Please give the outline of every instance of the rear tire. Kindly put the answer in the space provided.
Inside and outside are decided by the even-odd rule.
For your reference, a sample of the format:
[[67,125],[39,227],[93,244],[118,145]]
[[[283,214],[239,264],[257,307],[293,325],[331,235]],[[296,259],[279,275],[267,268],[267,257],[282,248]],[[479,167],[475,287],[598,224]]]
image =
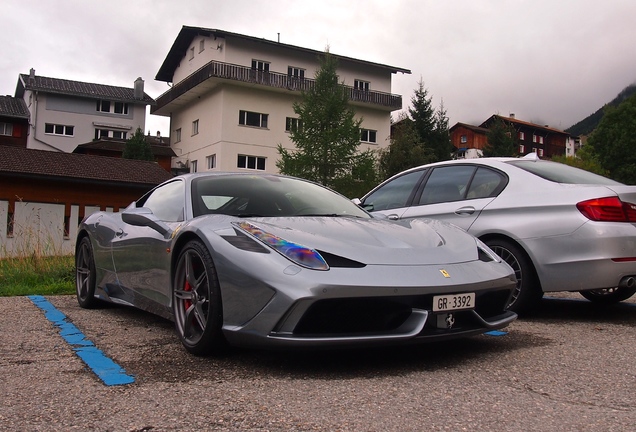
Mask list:
[[95,296],[96,282],[96,270],[92,246],[89,237],[83,237],[80,242],[76,250],[75,264],[76,270],[76,293],[79,306],[88,309],[96,308],[100,302]]
[[511,298],[506,308],[520,314],[527,313],[538,304],[543,295],[543,293],[539,286],[538,279],[531,261],[522,249],[514,243],[505,239],[492,239],[484,242],[513,269],[517,280],[517,284]]
[[579,293],[588,300],[596,304],[603,305],[608,305],[617,303],[628,299],[636,293],[636,287],[616,287],[614,288],[580,291]]
[[192,240],[186,244],[179,255],[174,275],[173,286],[173,309],[176,331],[184,347],[192,354],[202,356],[222,352],[226,347],[226,343],[222,333],[222,323],[223,317],[221,296],[218,278],[210,253],[204,245],[198,240]]

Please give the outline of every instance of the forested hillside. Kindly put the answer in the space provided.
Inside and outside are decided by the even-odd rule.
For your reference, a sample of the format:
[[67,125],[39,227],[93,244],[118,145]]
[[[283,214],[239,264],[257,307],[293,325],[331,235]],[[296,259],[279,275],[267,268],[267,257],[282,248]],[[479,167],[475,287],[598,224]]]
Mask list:
[[[603,116],[604,107],[601,107],[594,113],[567,129],[564,131],[576,136],[588,135],[595,129]],[[616,106],[636,92],[636,84],[632,84],[624,89],[610,102],[606,105]]]

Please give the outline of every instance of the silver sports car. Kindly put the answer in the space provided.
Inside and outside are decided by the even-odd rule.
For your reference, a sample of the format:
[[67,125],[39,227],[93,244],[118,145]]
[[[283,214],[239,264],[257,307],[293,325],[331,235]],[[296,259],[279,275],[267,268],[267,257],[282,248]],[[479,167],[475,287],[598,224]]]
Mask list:
[[605,304],[624,300],[636,293],[636,186],[627,186],[601,176],[566,165],[538,159],[534,153],[522,158],[483,158],[441,162],[410,169],[387,180],[365,196],[359,204],[374,214],[383,214],[393,220],[410,220],[414,218],[433,218],[453,223],[479,238],[511,265],[518,277],[518,285],[509,307],[519,313],[530,309],[545,292],[578,291],[589,300]]
[[180,176],[160,185],[119,213],[98,212],[89,216],[80,225],[76,249],[76,282],[78,303],[88,309],[104,301],[137,307],[173,320],[180,340],[189,352],[202,355],[218,351],[226,345],[261,347],[308,347],[403,343],[472,335],[508,326],[517,316],[506,308],[516,283],[512,269],[479,240],[457,228],[439,221],[395,221],[373,217],[344,197],[315,183],[279,175],[226,173],[203,173]]

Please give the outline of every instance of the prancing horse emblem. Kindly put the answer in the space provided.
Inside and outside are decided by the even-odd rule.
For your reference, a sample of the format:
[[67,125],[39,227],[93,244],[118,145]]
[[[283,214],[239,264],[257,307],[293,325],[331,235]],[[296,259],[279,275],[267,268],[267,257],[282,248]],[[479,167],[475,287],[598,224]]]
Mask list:
[[439,270],[445,278],[450,278],[450,274],[444,269],[441,269]]
[[445,321],[446,321],[447,327],[449,329],[451,329],[453,326],[455,322],[455,320],[453,314],[448,314]]

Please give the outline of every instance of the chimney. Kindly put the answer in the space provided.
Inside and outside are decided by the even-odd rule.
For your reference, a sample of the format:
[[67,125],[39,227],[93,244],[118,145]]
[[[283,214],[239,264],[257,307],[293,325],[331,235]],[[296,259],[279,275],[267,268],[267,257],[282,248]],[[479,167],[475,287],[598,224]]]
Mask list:
[[134,85],[134,98],[136,99],[143,100],[144,96],[144,80],[140,77],[139,77],[135,80]]
[[30,70],[28,82],[32,85],[35,84],[35,70],[36,69],[32,68]]
[[159,131],[157,131],[157,138],[161,138],[161,132]]
[[510,118],[514,119],[515,118],[515,114],[514,113],[510,113],[509,116]]

